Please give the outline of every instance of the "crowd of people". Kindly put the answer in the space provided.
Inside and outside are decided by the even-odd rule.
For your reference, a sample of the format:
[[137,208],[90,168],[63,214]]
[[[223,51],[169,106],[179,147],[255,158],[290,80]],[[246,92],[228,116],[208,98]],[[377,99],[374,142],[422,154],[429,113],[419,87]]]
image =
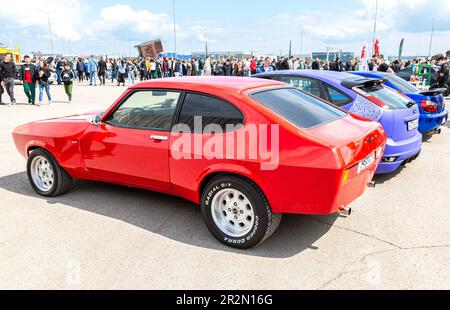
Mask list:
[[[338,59],[327,61],[317,59],[293,57],[250,57],[243,59],[213,59],[209,57],[197,59],[182,60],[167,57],[153,58],[124,58],[120,59],[93,56],[72,58],[62,57],[58,59],[25,56],[18,72],[16,66],[8,54],[0,64],[0,104],[2,104],[2,94],[6,91],[10,98],[10,105],[16,105],[14,94],[14,80],[18,77],[21,81],[29,104],[41,106],[45,95],[48,99],[48,103],[52,103],[51,84],[63,85],[69,102],[72,101],[74,81],[94,86],[103,86],[107,84],[120,86],[131,85],[139,81],[171,77],[194,76],[227,76],[246,77],[259,73],[281,70],[301,70],[305,69],[316,70],[345,71],[379,71],[395,73],[406,67],[418,65],[424,63],[441,66],[443,75],[448,78],[448,63],[450,59],[450,53],[438,55],[429,59],[397,60],[390,63],[384,60],[382,56],[376,55],[368,61],[350,58],[345,63]],[[39,91],[38,99],[36,103],[36,87]]]

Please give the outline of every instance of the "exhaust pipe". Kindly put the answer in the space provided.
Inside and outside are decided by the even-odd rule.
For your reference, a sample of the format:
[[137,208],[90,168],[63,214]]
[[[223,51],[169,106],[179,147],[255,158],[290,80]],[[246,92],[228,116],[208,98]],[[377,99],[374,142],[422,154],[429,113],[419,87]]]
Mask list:
[[439,129],[435,129],[434,133],[435,131],[435,135],[436,134],[440,135],[442,133],[442,129],[440,127]]
[[372,181],[368,183],[367,186],[371,188],[375,188],[376,186],[376,182],[374,181]]
[[348,216],[351,216],[352,212],[352,208],[342,208],[341,210],[341,214]]

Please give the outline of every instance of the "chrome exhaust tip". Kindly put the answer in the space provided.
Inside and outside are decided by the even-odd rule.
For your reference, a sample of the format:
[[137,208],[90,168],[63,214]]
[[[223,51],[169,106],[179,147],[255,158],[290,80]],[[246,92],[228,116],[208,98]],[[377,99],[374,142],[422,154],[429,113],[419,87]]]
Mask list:
[[367,186],[371,188],[375,188],[376,186],[376,182],[374,181],[370,181],[372,182],[369,182]]
[[352,212],[352,208],[344,208],[342,209],[341,210],[341,214],[348,216],[351,216]]

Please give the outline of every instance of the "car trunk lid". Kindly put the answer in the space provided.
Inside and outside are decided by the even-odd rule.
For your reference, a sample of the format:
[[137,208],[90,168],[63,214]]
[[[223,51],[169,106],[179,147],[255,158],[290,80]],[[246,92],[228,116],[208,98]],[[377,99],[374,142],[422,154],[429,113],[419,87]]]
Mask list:
[[329,141],[334,141],[333,145],[338,148],[339,151],[343,158],[346,169],[354,166],[377,151],[377,149],[385,144],[386,137],[383,129],[378,123],[360,120],[351,115],[311,130],[309,132],[313,137],[325,144]]
[[363,85],[354,86],[353,90],[364,97],[383,110],[383,114],[379,121],[384,127],[389,137],[395,141],[399,141],[414,137],[417,133],[419,125],[419,121],[420,113],[417,104],[408,97],[391,88],[384,85],[382,81],[374,81],[364,83]]

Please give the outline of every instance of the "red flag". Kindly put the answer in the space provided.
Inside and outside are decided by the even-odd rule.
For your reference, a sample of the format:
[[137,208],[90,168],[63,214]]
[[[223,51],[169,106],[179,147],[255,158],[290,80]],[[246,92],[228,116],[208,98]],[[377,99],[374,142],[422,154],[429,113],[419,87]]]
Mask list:
[[380,55],[380,42],[378,38],[376,38],[374,45],[374,54],[376,55]]
[[365,59],[367,56],[367,45],[366,43],[363,47],[361,54],[361,59]]

